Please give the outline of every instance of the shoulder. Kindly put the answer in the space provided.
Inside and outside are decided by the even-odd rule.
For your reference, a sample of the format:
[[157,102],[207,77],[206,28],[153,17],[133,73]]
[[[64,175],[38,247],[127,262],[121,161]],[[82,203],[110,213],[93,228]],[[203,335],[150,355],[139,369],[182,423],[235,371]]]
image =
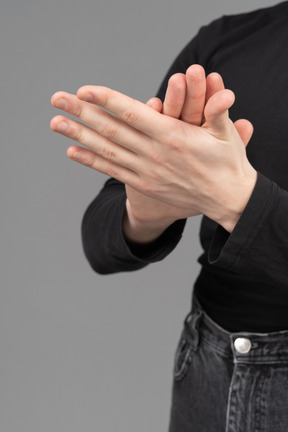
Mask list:
[[256,33],[264,29],[269,32],[269,27],[279,21],[279,25],[287,26],[288,6],[288,0],[275,6],[255,10],[248,12],[232,15],[224,15],[201,27],[197,35],[197,41],[199,56],[199,62],[205,64],[206,60],[212,56],[215,52],[223,49],[224,47],[233,46],[244,39],[244,38],[251,37]]
[[252,24],[257,31],[257,28],[261,27],[277,20],[282,20],[284,16],[288,15],[288,1],[285,1],[274,6],[263,8],[258,9],[248,12],[238,14],[230,15],[224,15],[214,20],[208,24],[201,27],[199,32],[201,36],[210,35],[227,35],[227,32],[234,32],[242,28],[251,28]]

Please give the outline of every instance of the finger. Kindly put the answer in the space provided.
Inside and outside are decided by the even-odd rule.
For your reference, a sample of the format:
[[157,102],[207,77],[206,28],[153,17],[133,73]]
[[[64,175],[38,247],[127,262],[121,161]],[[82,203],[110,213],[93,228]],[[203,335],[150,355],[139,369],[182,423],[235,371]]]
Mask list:
[[151,137],[156,138],[163,135],[163,130],[166,124],[165,117],[144,104],[121,93],[106,87],[87,85],[77,90],[77,97],[82,100],[101,106],[115,115],[122,121],[128,125],[146,134]]
[[219,91],[224,90],[225,88],[223,80],[220,74],[214,72],[210,74],[209,74],[206,79],[206,94],[205,105],[212,96]]
[[182,111],[181,115],[181,119],[186,122],[197,126],[201,125],[205,103],[206,87],[206,81],[205,72],[204,68],[200,65],[194,64],[187,69],[186,73],[187,89],[185,102]]
[[245,146],[246,147],[251,139],[254,131],[254,128],[251,122],[245,119],[240,119],[235,122],[234,125],[237,130],[238,133]]
[[97,155],[93,151],[80,147],[76,146],[72,146],[67,149],[67,154],[70,159],[75,161],[85,166],[93,169],[101,173],[105,174],[118,180],[135,188],[138,186],[139,181],[139,177],[133,172],[108,160]]
[[[219,91],[224,90],[225,88],[223,80],[220,74],[216,73],[212,73],[207,76],[206,81],[206,89],[205,106],[210,98]],[[202,122],[201,124],[205,123],[206,120],[203,112]]]
[[126,149],[103,137],[93,130],[86,126],[74,120],[61,116],[56,116],[51,121],[50,126],[52,130],[61,134],[83,145],[96,154],[104,159],[106,159],[118,165],[137,171],[141,166],[141,162],[136,154]]
[[170,77],[167,88],[163,105],[163,114],[178,119],[180,117],[185,100],[186,92],[186,80],[185,75],[181,73],[177,73]]
[[162,112],[163,105],[161,100],[158,98],[154,97],[150,99],[146,102],[146,105],[150,107],[156,111],[160,113]]
[[51,97],[51,102],[54,107],[59,108],[77,117],[91,128],[104,137],[132,151],[141,151],[143,134],[129,126],[107,112],[91,103],[85,102],[81,100],[75,95],[64,92],[57,92]]
[[209,99],[205,108],[204,113],[206,120],[206,126],[210,127],[216,131],[221,132],[225,132],[226,128],[230,122],[228,109],[234,104],[235,98],[235,94],[230,90],[226,89],[220,91],[215,94]]

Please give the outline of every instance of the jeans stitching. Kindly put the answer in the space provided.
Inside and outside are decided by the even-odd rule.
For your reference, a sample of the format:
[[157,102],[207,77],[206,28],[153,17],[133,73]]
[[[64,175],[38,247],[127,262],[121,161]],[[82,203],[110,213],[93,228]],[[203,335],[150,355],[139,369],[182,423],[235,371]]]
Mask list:
[[232,399],[234,398],[233,393],[233,389],[236,378],[237,370],[237,364],[234,365],[233,373],[230,384],[229,389],[227,406],[226,417],[226,425],[225,432],[229,432],[230,426],[232,426],[232,420],[231,416],[232,412]]

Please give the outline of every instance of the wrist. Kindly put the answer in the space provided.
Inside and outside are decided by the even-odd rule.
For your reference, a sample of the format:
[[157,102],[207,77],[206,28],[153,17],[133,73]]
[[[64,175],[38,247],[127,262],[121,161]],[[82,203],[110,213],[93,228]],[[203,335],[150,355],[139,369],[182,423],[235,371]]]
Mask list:
[[126,205],[123,217],[123,221],[122,226],[124,236],[127,241],[133,243],[140,243],[145,244],[150,243],[160,237],[163,233],[170,225],[176,221],[176,219],[169,218],[153,219],[149,219],[145,218],[145,212],[141,215],[135,215],[132,210],[130,204],[128,200],[126,200]]
[[257,180],[257,171],[253,168],[250,176],[240,183],[241,187],[235,193],[233,199],[230,200],[231,205],[226,208],[226,213],[221,215],[217,221],[224,229],[230,233],[232,233],[242,214],[249,201],[255,187]]

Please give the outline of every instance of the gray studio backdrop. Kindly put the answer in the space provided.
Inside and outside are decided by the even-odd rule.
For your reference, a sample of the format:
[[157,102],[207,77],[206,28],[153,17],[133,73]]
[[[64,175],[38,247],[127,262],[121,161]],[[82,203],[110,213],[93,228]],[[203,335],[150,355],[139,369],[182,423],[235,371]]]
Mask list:
[[0,432],[110,432],[114,431],[163,432],[168,429],[173,357],[184,317],[189,310],[192,285],[201,267],[196,261],[201,252],[198,232],[200,216],[189,221],[181,243],[167,259],[137,272],[100,276],[93,272],[83,255],[80,234],[80,224],[85,209],[99,191],[106,177],[71,161],[66,156],[69,140],[54,133],[49,128],[50,119],[58,113],[50,104],[50,97],[55,91],[62,90],[74,93],[83,84],[99,84],[114,88],[144,102],[154,95],[168,67],[182,48],[196,33],[201,26],[224,14],[233,14],[271,5],[271,0],[220,0],[216,1],[132,0],[79,1],[69,0],[4,0],[1,4],[0,22],[1,150],[1,212],[0,391]]

